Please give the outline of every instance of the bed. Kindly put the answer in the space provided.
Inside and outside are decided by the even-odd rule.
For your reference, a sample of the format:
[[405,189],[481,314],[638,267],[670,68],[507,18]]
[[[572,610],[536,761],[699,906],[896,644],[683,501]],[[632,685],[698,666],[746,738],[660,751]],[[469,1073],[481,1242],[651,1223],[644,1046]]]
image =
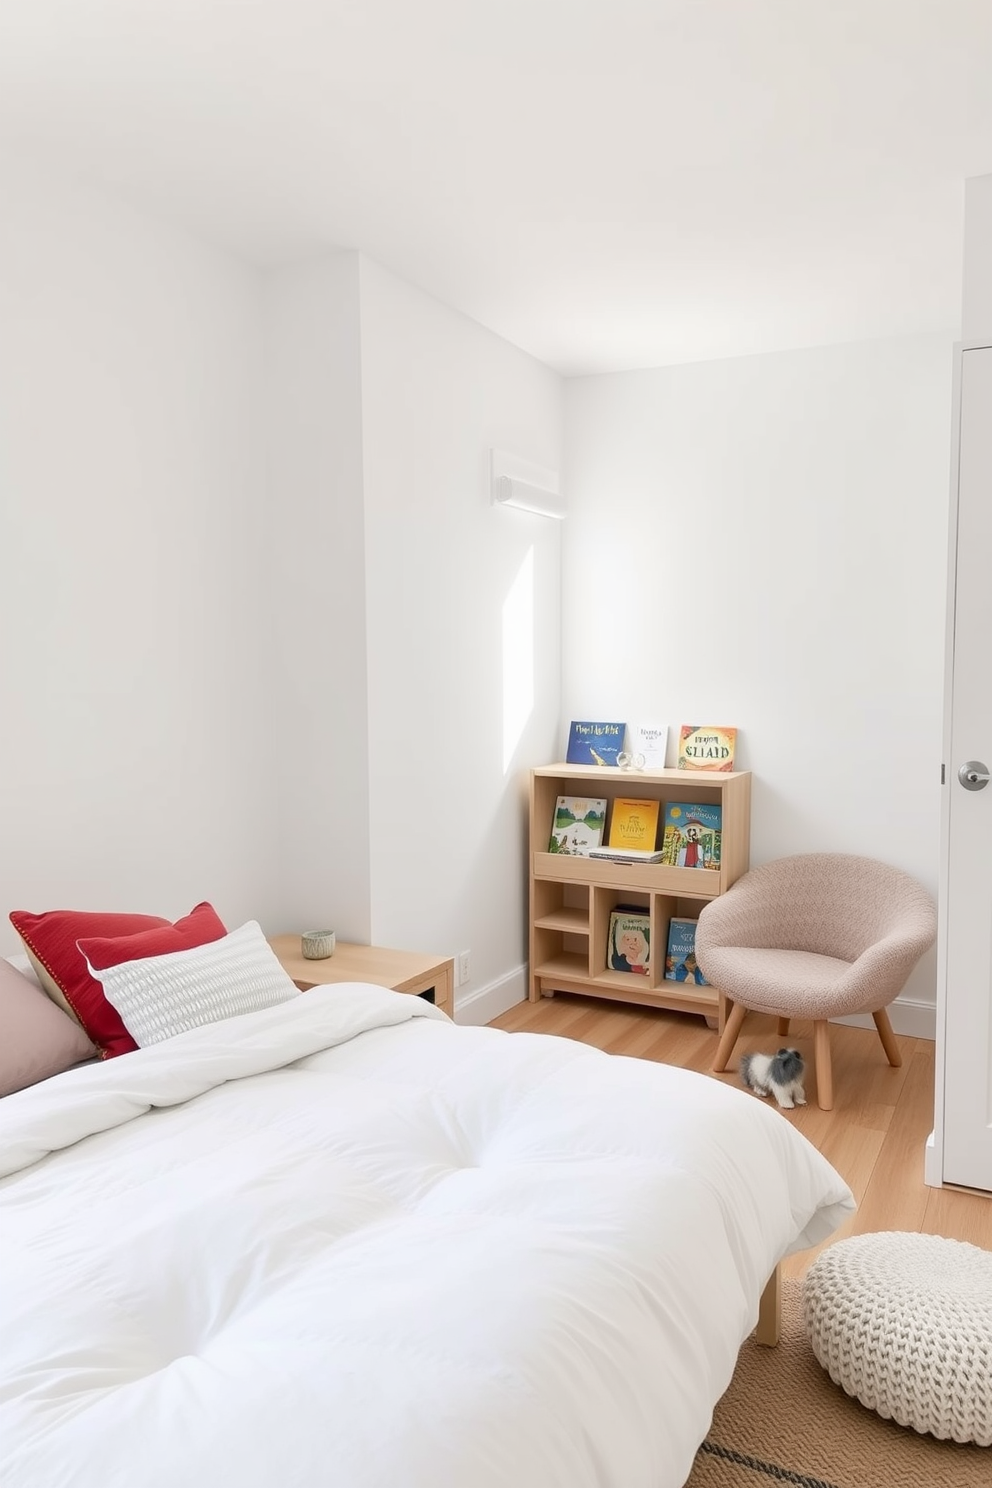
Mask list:
[[0,1100],[0,1483],[9,1488],[414,1488],[676,1488],[684,1482],[776,1265],[787,1254],[825,1239],[854,1207],[846,1183],[781,1115],[746,1093],[681,1069],[606,1054],[563,1038],[458,1026],[423,1000],[357,984],[316,989],[289,1002],[189,1031],[121,1058],[75,1068]]

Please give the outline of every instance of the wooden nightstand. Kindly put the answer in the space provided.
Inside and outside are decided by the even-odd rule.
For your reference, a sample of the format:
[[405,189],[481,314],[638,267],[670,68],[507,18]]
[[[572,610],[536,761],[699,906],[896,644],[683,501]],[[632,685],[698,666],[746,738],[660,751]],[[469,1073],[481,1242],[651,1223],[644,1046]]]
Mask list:
[[300,934],[284,934],[269,938],[269,942],[285,970],[301,989],[341,982],[370,982],[404,993],[425,996],[450,1016],[454,1016],[454,968],[452,959],[435,957],[428,954],[338,942],[333,956],[323,960],[310,960],[302,956]]

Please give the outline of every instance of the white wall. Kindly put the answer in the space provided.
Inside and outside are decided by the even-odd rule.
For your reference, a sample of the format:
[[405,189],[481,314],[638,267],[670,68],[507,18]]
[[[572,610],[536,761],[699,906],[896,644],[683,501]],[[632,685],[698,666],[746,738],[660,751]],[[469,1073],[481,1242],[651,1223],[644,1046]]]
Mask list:
[[[484,988],[503,1001],[524,993],[526,767],[560,754],[562,721],[582,713],[738,722],[743,764],[756,772],[752,861],[819,846],[873,852],[907,868],[935,889],[950,367],[949,336],[825,349],[570,382],[367,260],[350,253],[265,278],[155,221],[3,161],[5,229],[0,241],[0,613],[5,721],[0,787],[5,846],[0,876],[6,908],[64,904],[153,908],[174,916],[206,896],[232,921],[256,915],[270,931],[329,920],[346,937],[473,956],[462,1002]],[[563,526],[489,505],[486,460],[496,446],[562,472],[572,514]],[[508,612],[522,593],[531,628],[507,652]],[[929,1002],[934,969],[924,964],[906,994]],[[506,708],[519,710],[520,728],[504,751]],[[521,657],[534,694],[521,705]],[[563,702],[559,614],[565,633]]]
[[970,342],[979,341],[992,342],[992,174],[967,179],[965,183],[965,212],[962,313],[962,340]]
[[[333,925],[343,937],[472,956],[472,977],[461,996],[486,991],[475,1017],[523,995],[525,956],[524,770],[554,754],[560,707],[560,525],[490,507],[485,463],[492,444],[555,468],[561,464],[562,384],[554,372],[353,253],[262,275],[104,197],[4,161],[0,173],[6,225],[0,244],[0,537],[4,562],[0,680],[6,702],[0,785],[4,843],[0,901],[6,908],[123,907],[177,915],[207,896],[231,923],[256,916],[268,931]],[[534,687],[510,756],[504,759],[504,606],[522,568],[534,575],[526,658]],[[3,919],[0,946],[18,944]]]
[[331,928],[345,940],[369,942],[371,925],[364,516],[363,509],[360,287],[358,254],[340,252],[315,263],[277,271],[267,277],[265,295],[267,412],[269,444],[265,574],[259,597],[271,615],[273,662],[268,684],[277,738],[267,788],[275,805],[277,852],[267,872],[264,905],[271,931]]
[[[487,466],[489,447],[501,448],[547,467],[561,468],[562,384],[558,375],[483,328],[362,258],[362,358],[369,704],[372,939],[378,943],[447,952],[471,951],[471,981],[456,994],[460,1003],[485,988],[507,1003],[525,994],[526,926],[525,768],[555,757],[560,707],[560,523],[490,505]],[[503,637],[515,596],[527,631],[506,652]],[[518,709],[521,729],[508,757],[504,757],[505,708]],[[524,696],[530,673],[534,701]]]
[[4,704],[0,762],[0,950],[17,948],[6,910],[71,906],[147,910],[177,916],[207,896],[232,920],[257,912],[270,844],[271,817],[261,788],[268,773],[268,683],[255,624],[258,534],[264,453],[258,430],[261,344],[258,277],[236,262],[90,192],[81,192],[4,160],[0,164],[3,229],[0,235],[0,689]]
[[[739,725],[741,767],[754,771],[751,860],[755,865],[792,852],[835,850],[874,855],[913,873],[936,894],[951,375],[951,334],[808,350],[569,381],[566,396],[567,487],[574,514],[565,529],[563,715],[661,719]],[[906,1031],[933,1033],[935,965],[932,952],[910,979],[898,1014]]]

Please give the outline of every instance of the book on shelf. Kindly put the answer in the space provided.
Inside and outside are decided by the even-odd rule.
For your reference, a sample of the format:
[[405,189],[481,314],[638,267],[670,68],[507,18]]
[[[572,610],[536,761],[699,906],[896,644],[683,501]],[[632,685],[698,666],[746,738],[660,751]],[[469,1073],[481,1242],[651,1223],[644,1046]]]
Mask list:
[[663,861],[666,865],[686,868],[719,870],[721,865],[722,806],[703,803],[673,802],[666,805],[662,842]]
[[611,861],[618,863],[652,863],[662,861],[664,855],[661,849],[650,851],[633,849],[613,848],[607,846],[592,848],[588,855],[591,859]]
[[664,975],[665,979],[681,982],[690,982],[697,985],[709,985],[697,963],[695,953],[695,936],[697,919],[688,917],[673,917],[670,924]]
[[617,905],[610,914],[607,955],[608,969],[647,976],[650,971],[650,914],[644,907],[635,905]]
[[615,722],[571,721],[566,754],[566,763],[572,764],[616,767],[617,757],[624,749],[626,724]]
[[659,800],[627,798],[614,798],[610,821],[607,845],[613,849],[636,849],[642,852],[653,852],[656,848],[661,804]]
[[669,725],[661,723],[628,723],[627,744],[628,751],[643,763],[639,766],[647,769],[665,769],[666,762]]
[[585,798],[568,795],[558,795],[548,849],[549,853],[582,856],[588,856],[593,848],[597,847],[602,843],[605,824],[607,804],[606,798]]
[[726,773],[733,771],[736,748],[737,727],[682,725],[680,729],[678,760],[678,769]]

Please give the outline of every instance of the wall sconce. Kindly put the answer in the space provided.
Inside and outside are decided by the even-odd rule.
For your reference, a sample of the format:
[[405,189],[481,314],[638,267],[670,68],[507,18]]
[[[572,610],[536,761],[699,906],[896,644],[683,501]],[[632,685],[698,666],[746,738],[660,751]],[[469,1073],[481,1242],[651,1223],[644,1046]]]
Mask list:
[[509,506],[550,518],[563,519],[566,513],[564,499],[560,493],[558,473],[493,448],[490,453],[491,500],[494,505]]

